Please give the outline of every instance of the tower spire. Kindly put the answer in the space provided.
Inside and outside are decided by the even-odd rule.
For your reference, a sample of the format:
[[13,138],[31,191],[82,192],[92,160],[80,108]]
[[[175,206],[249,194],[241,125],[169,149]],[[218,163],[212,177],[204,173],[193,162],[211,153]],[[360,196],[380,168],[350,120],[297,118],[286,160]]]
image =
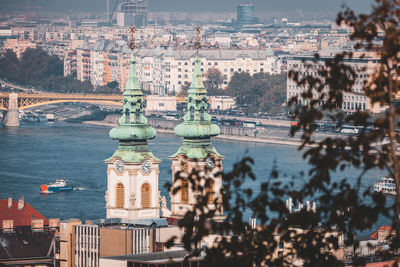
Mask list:
[[218,135],[220,132],[220,128],[211,122],[211,117],[208,113],[208,101],[207,92],[202,79],[201,61],[199,57],[200,41],[200,27],[196,25],[196,42],[195,46],[196,50],[196,57],[194,61],[194,68],[191,85],[188,91],[187,104],[187,111],[184,117],[184,122],[176,126],[174,130],[175,134],[181,137],[184,137],[184,145],[190,143],[201,143],[204,147],[204,142],[209,143],[212,150],[216,153],[215,149],[211,146],[210,137]]
[[144,109],[143,94],[140,88],[136,70],[136,61],[134,56],[135,42],[134,34],[137,28],[133,26],[129,28],[129,32],[131,35],[131,40],[129,46],[131,50],[131,54],[129,62],[129,71],[122,101],[123,107],[122,115],[118,122],[118,126],[114,128],[110,131],[110,137],[115,140],[119,140],[120,142],[133,141],[145,141],[149,139],[153,139],[156,135],[155,129],[148,125],[147,119],[144,115]]
[[196,54],[196,60],[200,59],[199,58],[199,50],[201,46],[200,41],[200,31],[201,29],[199,25],[197,25],[196,28],[196,40],[195,44]]

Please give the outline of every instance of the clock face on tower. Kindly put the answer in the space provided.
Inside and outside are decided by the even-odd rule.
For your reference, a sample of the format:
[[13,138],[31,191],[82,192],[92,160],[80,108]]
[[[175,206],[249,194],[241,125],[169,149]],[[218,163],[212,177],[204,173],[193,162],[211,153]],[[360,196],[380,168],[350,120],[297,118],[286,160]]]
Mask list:
[[214,158],[213,158],[209,156],[205,159],[205,165],[207,169],[211,169],[214,168],[215,164]]
[[115,165],[118,173],[119,173],[123,172],[124,168],[124,164],[121,160],[117,160],[119,161],[116,161]]
[[144,160],[143,162],[142,160],[141,169],[142,171],[147,174],[148,173],[151,171],[151,162],[148,160]]

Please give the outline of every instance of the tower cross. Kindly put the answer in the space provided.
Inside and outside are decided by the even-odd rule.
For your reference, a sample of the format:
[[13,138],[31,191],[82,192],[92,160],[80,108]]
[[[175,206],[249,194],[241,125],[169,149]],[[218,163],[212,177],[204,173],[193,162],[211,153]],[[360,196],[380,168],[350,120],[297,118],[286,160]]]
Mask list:
[[131,35],[131,41],[129,45],[130,49],[133,51],[135,48],[135,39],[134,34],[137,30],[135,26],[130,26],[128,31]]
[[200,31],[201,29],[199,25],[197,25],[195,29],[196,29],[196,39],[195,46],[197,58],[199,57],[200,41]]

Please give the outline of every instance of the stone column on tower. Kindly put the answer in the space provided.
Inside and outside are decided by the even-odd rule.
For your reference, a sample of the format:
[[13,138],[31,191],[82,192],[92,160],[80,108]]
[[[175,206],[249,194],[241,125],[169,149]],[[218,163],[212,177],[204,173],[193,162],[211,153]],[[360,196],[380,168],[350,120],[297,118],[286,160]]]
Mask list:
[[110,131],[110,138],[119,141],[118,148],[110,158],[106,159],[108,179],[107,182],[106,200],[107,218],[148,219],[160,217],[160,201],[158,183],[159,165],[162,161],[155,157],[147,145],[147,140],[155,138],[156,132],[154,128],[148,125],[148,122],[144,114],[144,108],[143,95],[140,88],[136,72],[136,64],[134,56],[134,43],[132,39],[131,47],[132,52],[129,64],[130,64],[129,73],[122,101],[123,107],[122,115],[118,122],[118,126],[114,128]]
[[[196,198],[197,194],[207,194],[209,208],[214,208],[214,201],[216,198],[221,199],[220,190],[222,187],[222,161],[224,157],[217,152],[211,141],[211,137],[216,136],[220,133],[220,128],[211,122],[211,117],[208,113],[208,101],[207,92],[203,83],[199,55],[200,42],[199,41],[199,29],[197,26],[196,56],[194,63],[194,70],[191,85],[188,91],[187,104],[187,111],[184,117],[184,121],[175,127],[174,131],[176,135],[183,137],[183,143],[176,153],[170,156],[172,163],[172,182],[173,188],[180,187],[179,193],[174,194],[171,191],[171,210],[174,217],[182,217],[187,211],[192,209],[196,202]],[[190,182],[187,178],[191,173],[197,173],[202,179],[204,188],[203,192],[193,192]],[[222,217],[222,209],[215,214]],[[180,178],[176,179],[179,173]]]
[[6,126],[11,127],[18,127],[20,126],[19,119],[18,99],[18,95],[16,93],[13,93],[9,94],[9,104],[7,112],[3,120],[3,124]]

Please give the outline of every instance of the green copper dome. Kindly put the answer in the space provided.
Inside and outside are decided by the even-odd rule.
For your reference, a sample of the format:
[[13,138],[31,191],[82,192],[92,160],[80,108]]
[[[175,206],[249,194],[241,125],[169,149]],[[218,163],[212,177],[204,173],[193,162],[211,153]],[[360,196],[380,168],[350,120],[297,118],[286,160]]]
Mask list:
[[181,137],[190,139],[205,138],[209,138],[218,135],[220,132],[220,128],[216,125],[210,122],[211,116],[207,113],[208,103],[208,98],[206,95],[207,92],[204,86],[202,79],[202,75],[200,67],[200,61],[198,57],[196,57],[194,71],[191,85],[188,91],[187,104],[187,112],[184,117],[184,122],[176,126],[174,130],[175,134]]
[[135,59],[132,52],[130,63],[130,67],[125,90],[123,94],[123,98],[122,102],[123,106],[122,116],[118,121],[118,126],[112,129],[109,134],[110,138],[119,141],[118,149],[114,153],[107,161],[109,161],[116,157],[121,158],[124,162],[135,163],[141,163],[144,159],[151,158],[157,162],[161,162],[161,160],[157,159],[149,149],[147,146],[147,140],[155,138],[156,134],[155,129],[147,124],[148,122],[144,115],[143,106],[143,95],[140,89],[136,71]]
[[111,139],[122,141],[139,141],[153,139],[156,135],[155,129],[147,124],[148,121],[144,115],[143,106],[143,95],[140,89],[136,71],[136,63],[132,52],[130,63],[130,67],[125,90],[123,94],[124,97],[122,101],[123,107],[122,117],[118,121],[118,126],[112,129],[109,134]]

